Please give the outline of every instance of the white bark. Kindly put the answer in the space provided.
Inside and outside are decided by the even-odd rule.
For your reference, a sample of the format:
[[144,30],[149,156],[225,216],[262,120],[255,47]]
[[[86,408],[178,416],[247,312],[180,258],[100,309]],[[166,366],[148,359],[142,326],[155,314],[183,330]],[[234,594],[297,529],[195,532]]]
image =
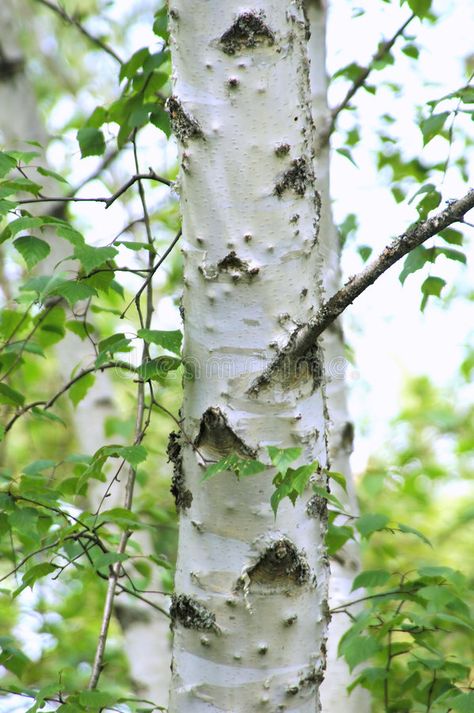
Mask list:
[[[13,148],[32,149],[26,142],[33,139],[46,147],[48,138],[39,114],[34,91],[25,72],[25,58],[18,39],[18,23],[27,13],[18,13],[18,3],[13,0],[0,0],[0,141],[6,149]],[[137,599],[128,599],[122,594],[118,611],[125,641],[125,648],[136,693],[160,706],[166,706],[170,679],[169,666],[170,651],[168,619]],[[106,417],[116,413],[112,383],[107,372],[97,373],[95,384],[73,412],[73,422],[78,451],[92,455],[105,442],[104,425]],[[68,334],[56,346],[59,373],[58,385],[70,378],[72,369],[78,364],[89,366],[96,358],[89,340],[82,341],[74,334]],[[51,254],[39,266],[44,273],[52,272],[56,264],[71,253],[71,245],[50,235]],[[92,480],[89,492],[93,510],[102,497],[105,485]],[[154,552],[149,533],[141,532],[136,535],[144,553]],[[40,177],[46,195],[56,195],[58,185],[46,177]],[[151,594],[147,597],[165,609],[168,604],[163,596]],[[30,212],[51,211],[57,206],[50,204],[40,204],[40,211],[28,205]],[[115,504],[120,504],[123,498],[116,488],[112,493]],[[152,582],[151,589],[161,590],[161,580]]]
[[297,500],[295,508],[285,499],[275,521],[270,506],[272,470],[239,482],[228,472],[202,484],[204,464],[232,452],[266,459],[265,446],[303,446],[302,462],[326,461],[324,399],[320,385],[321,362],[319,352],[254,396],[247,389],[284,344],[296,323],[307,321],[320,300],[316,233],[319,213],[312,172],[314,133],[311,119],[305,24],[301,1],[261,0],[253,11],[235,1],[210,0],[197,6],[190,0],[172,0],[170,7],[175,94],[169,106],[180,148],[185,284],[183,303],[185,318],[185,356],[195,375],[185,381],[181,450],[174,442],[175,490],[181,513],[175,600],[171,610],[175,622],[171,713],[245,712],[261,710],[306,712],[319,710],[318,691],[325,663],[324,646],[327,622],[327,564],[322,543],[324,524],[308,505],[309,495]]
[[[341,323],[337,323],[323,334],[322,340],[325,356],[327,385],[326,390],[328,414],[330,422],[328,442],[331,469],[345,475],[348,487],[348,495],[332,483],[331,488],[351,513],[357,514],[357,502],[350,464],[353,428],[347,409],[345,371],[344,342]],[[370,711],[370,702],[366,691],[358,687],[349,696],[345,690],[353,678],[344,660],[337,656],[338,643],[350,623],[345,615],[338,614],[332,617],[328,631],[327,666],[325,678],[321,688],[321,704],[324,713],[331,713],[336,710],[343,710],[347,713],[364,713]],[[325,135],[330,118],[327,103],[326,44],[327,0],[306,0],[311,33],[308,45],[311,65],[310,73],[314,119],[320,135]],[[341,280],[339,239],[332,215],[330,193],[330,162],[328,141],[323,140],[317,150],[316,171],[321,198],[320,244],[324,263],[323,275],[326,294],[331,295],[339,288]],[[349,543],[330,561],[329,605],[331,609],[350,600],[352,583],[359,566],[358,552],[356,543]]]

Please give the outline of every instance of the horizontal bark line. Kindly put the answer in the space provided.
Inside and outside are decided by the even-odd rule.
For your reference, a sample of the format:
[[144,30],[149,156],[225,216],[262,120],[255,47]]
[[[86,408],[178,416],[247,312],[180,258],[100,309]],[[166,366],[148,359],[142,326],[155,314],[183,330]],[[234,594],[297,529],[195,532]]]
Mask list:
[[456,222],[462,222],[466,213],[474,207],[474,189],[470,189],[462,198],[450,202],[446,208],[436,215],[412,226],[409,230],[395,238],[377,257],[358,274],[350,278],[330,299],[323,303],[315,317],[307,324],[298,328],[291,336],[287,345],[259,378],[250,387],[249,392],[256,393],[262,387],[269,384],[279,371],[282,365],[292,359],[301,359],[315,344],[318,338],[345,310],[348,306],[383,274],[399,260],[427,240]]

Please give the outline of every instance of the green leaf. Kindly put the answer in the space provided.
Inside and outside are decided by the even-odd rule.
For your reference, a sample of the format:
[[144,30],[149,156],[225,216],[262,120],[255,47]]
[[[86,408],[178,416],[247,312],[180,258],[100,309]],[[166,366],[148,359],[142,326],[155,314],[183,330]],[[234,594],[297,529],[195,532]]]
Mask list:
[[432,0],[408,0],[408,4],[410,8],[414,14],[421,18],[425,17],[428,13],[431,7]]
[[429,296],[441,297],[441,292],[446,283],[444,279],[434,276],[430,276],[422,283],[421,290],[423,294],[423,297],[420,308],[422,312],[426,305]]
[[21,254],[30,270],[39,262],[49,255],[50,251],[50,247],[47,242],[33,236],[23,236],[16,239],[13,244],[16,250]]
[[79,260],[85,272],[88,273],[101,266],[108,261],[113,259],[118,253],[118,250],[113,247],[94,247],[84,243],[76,245],[73,255],[74,258]]
[[30,661],[25,654],[11,643],[11,637],[0,637],[0,646],[1,650],[0,659],[0,664],[20,678],[22,675],[25,669],[30,663]]
[[328,478],[329,478],[335,481],[343,490],[343,491],[347,493],[347,482],[345,477],[343,474],[333,471],[324,471]]
[[96,366],[101,366],[107,359],[109,355],[112,355],[117,352],[129,351],[129,347],[131,339],[127,338],[124,333],[117,333],[100,341],[98,345],[99,354],[96,362]]
[[47,290],[49,294],[56,294],[65,298],[69,304],[71,308],[79,301],[84,300],[97,295],[97,291],[92,287],[76,280],[60,280],[58,285],[57,283],[51,291]]
[[111,706],[117,701],[117,695],[97,690],[87,690],[79,693],[79,704],[86,706],[89,710],[92,708],[99,713],[104,708]]
[[161,356],[154,359],[149,360],[141,364],[138,369],[137,372],[139,376],[143,381],[154,380],[165,378],[168,372],[178,369],[181,365],[181,360],[173,357],[165,356]]
[[436,136],[440,134],[447,119],[451,112],[443,112],[438,114],[433,114],[426,119],[420,122],[420,127],[423,137],[423,145],[425,146]]
[[444,703],[450,707],[450,709],[456,713],[474,713],[474,691],[470,691],[465,693],[460,693],[459,695],[451,697],[445,700]]
[[347,662],[351,671],[358,665],[370,658],[382,648],[380,644],[375,638],[366,636],[352,636],[346,641],[341,642],[340,653],[343,655]]
[[156,12],[154,17],[153,32],[167,42],[169,37],[168,24],[168,14],[166,6]]
[[150,122],[155,126],[161,130],[166,136],[168,138],[170,137],[172,132],[170,120],[168,113],[160,106],[156,106],[156,108],[151,112],[150,117]]
[[314,493],[320,497],[324,498],[329,502],[336,506],[341,512],[344,512],[344,506],[336,496],[331,493],[321,486],[317,485],[318,484],[313,484],[312,488]]
[[136,514],[122,507],[116,507],[101,513],[97,518],[97,524],[108,522],[116,524],[125,529],[135,529],[141,525]]
[[149,49],[145,47],[140,49],[134,53],[130,59],[126,62],[122,64],[119,75],[119,82],[126,78],[130,79],[135,75],[140,67],[142,67],[145,61],[150,55]]
[[408,255],[405,260],[403,268],[399,276],[399,281],[403,284],[408,275],[421,269],[427,262],[431,262],[432,260],[430,253],[431,252],[421,245],[412,250]]
[[230,471],[235,473],[239,477],[246,477],[255,475],[261,472],[267,468],[267,466],[259,461],[250,459],[245,459],[241,458],[235,454],[231,454],[206,468],[202,480],[203,482],[216,475],[222,472],[226,472]]
[[58,569],[57,566],[47,562],[45,562],[34,566],[30,569],[24,573],[22,580],[22,587],[28,586],[33,589],[33,584],[39,579],[44,577],[54,572]]
[[0,151],[0,178],[2,178],[8,174],[17,164],[16,159],[7,153]]
[[88,374],[86,374],[73,384],[68,391],[69,398],[71,399],[72,403],[76,406],[81,402],[95,382],[95,376],[92,372]]
[[56,461],[47,459],[41,459],[35,461],[24,468],[22,472],[28,475],[36,475],[44,471],[56,467]]
[[156,344],[179,355],[181,351],[182,337],[183,337],[182,332],[178,330],[168,331],[163,331],[144,329],[139,329],[137,333],[138,336],[146,341],[146,342]]
[[439,237],[443,238],[447,242],[450,244],[459,245],[463,245],[463,234],[460,232],[451,228],[447,228],[439,233]]
[[357,164],[354,159],[353,160],[352,154],[349,149],[345,148],[339,148],[335,150],[337,151],[336,152],[341,155],[347,159],[357,168],[358,168]]
[[402,52],[407,56],[414,59],[418,59],[419,55],[419,50],[417,46],[413,44],[407,44],[402,48]]
[[94,567],[98,570],[104,568],[108,568],[109,566],[118,562],[122,562],[128,559],[130,557],[125,553],[107,552],[105,553],[100,553],[94,560]]
[[302,454],[302,449],[295,447],[282,449],[272,446],[268,446],[267,451],[270,457],[272,463],[280,473],[285,474],[290,464],[298,458]]
[[436,248],[436,255],[444,255],[448,259],[460,262],[463,264],[467,263],[466,255],[460,251],[448,248]]
[[358,247],[357,250],[363,261],[363,262],[367,262],[367,261],[372,253],[372,248],[368,246],[363,245]]
[[461,578],[461,581],[463,581],[463,575],[459,571],[447,566],[438,566],[429,565],[418,568],[418,572],[421,577],[436,578],[440,578],[451,581],[455,583]]
[[87,126],[80,129],[77,134],[77,138],[80,148],[82,158],[95,155],[101,155],[105,152],[106,146],[104,136],[102,131],[96,128],[89,126]]
[[431,547],[433,546],[430,541],[423,533],[416,529],[406,525],[402,523],[397,523],[398,529],[403,533],[410,534],[414,535],[420,539],[426,544]]
[[21,393],[12,388],[6,384],[0,382],[0,403],[9,405],[18,406],[22,406],[25,401],[25,396]]
[[38,167],[37,170],[41,175],[53,178],[59,182],[66,184],[70,184],[69,183],[64,177],[57,173],[49,169],[46,169],[42,167]]
[[25,178],[18,178],[14,180],[8,180],[0,183],[0,197],[3,198],[14,194],[18,192],[25,192],[30,193],[37,197],[41,190],[41,185]]
[[367,513],[360,516],[356,522],[355,527],[364,538],[370,537],[374,532],[382,530],[386,527],[389,521],[389,517],[380,513]]
[[354,579],[351,591],[361,588],[377,587],[382,586],[388,581],[391,575],[388,571],[378,569],[376,570],[366,570],[357,575]]
[[121,447],[117,450],[119,457],[124,458],[134,469],[142,462],[146,460],[148,453],[145,447],[141,445],[137,445],[133,446],[127,446]]
[[205,469],[202,481],[203,482],[223,472],[230,471],[235,472],[235,467],[239,459],[236,454],[230,454],[224,458],[208,467]]

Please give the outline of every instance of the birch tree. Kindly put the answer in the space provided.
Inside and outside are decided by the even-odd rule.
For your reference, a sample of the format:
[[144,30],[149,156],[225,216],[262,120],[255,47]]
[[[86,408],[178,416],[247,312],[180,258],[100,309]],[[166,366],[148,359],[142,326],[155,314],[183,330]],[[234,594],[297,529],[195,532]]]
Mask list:
[[183,428],[186,438],[174,443],[175,485],[180,514],[180,540],[172,614],[174,626],[173,680],[170,711],[285,709],[313,710],[325,666],[324,649],[328,616],[327,595],[328,568],[323,546],[324,518],[320,518],[321,504],[306,494],[292,506],[283,502],[275,519],[270,503],[273,488],[269,473],[241,482],[228,474],[202,484],[204,465],[235,453],[244,458],[266,458],[266,447],[277,464],[283,449],[304,446],[302,461],[327,465],[322,353],[315,348],[269,373],[270,384],[259,384],[259,377],[281,351],[297,323],[306,323],[321,300],[321,255],[318,250],[319,196],[315,188],[313,163],[315,139],[310,103],[306,24],[301,3],[260,3],[258,11],[243,11],[237,3],[208,3],[196,16],[190,3],[177,2],[170,9],[174,58],[174,93],[169,102],[173,130],[180,143],[180,191],[183,214],[185,360],[193,367],[193,377],[185,382]]
[[[334,641],[328,657],[326,637],[339,638],[342,629],[328,629],[330,613],[346,615],[354,622],[338,646],[352,670],[369,659],[373,664],[355,682],[376,692],[387,711],[407,684],[400,675],[396,688],[391,682],[395,657],[408,655],[407,667],[418,666],[409,686],[421,688],[412,695],[424,711],[444,706],[462,712],[471,698],[467,666],[442,660],[447,673],[427,677],[416,656],[429,638],[430,651],[441,620],[444,627],[471,626],[460,597],[461,579],[446,568],[419,567],[411,577],[402,572],[395,587],[369,597],[370,609],[357,614],[363,596],[348,602],[350,570],[357,567],[356,543],[338,550],[332,589],[329,587],[329,553],[335,553],[334,534],[343,541],[389,529],[427,540],[415,528],[392,521],[386,514],[356,514],[347,463],[351,434],[342,382],[333,373],[343,347],[338,318],[353,301],[393,264],[407,255],[404,276],[441,255],[459,261],[459,252],[450,248],[423,248],[430,237],[458,244],[458,233],[449,227],[460,222],[474,205],[473,190],[433,214],[443,196],[432,184],[421,186],[416,204],[419,218],[341,288],[338,245],[329,205],[328,139],[339,115],[364,84],[372,68],[347,68],[351,81],[345,100],[331,111],[327,110],[324,60],[325,9],[319,2],[260,0],[257,8],[210,0],[197,9],[190,0],[171,0],[168,26],[163,8],[156,11],[154,30],[159,39],[158,52],[140,48],[128,61],[50,0],[40,0],[120,64],[121,96],[110,107],[97,107],[77,135],[82,156],[102,155],[105,149],[104,126],[115,133],[119,149],[131,141],[135,173],[109,197],[77,198],[103,203],[106,209],[130,190],[138,187],[146,242],[131,245],[117,237],[108,245],[89,244],[69,221],[37,215],[38,205],[77,200],[46,193],[29,178],[31,156],[24,152],[0,152],[1,204],[7,223],[0,240],[40,263],[48,255],[42,238],[24,234],[26,230],[65,240],[79,266],[74,273],[29,278],[21,287],[14,314],[5,319],[0,399],[6,410],[5,435],[30,418],[58,418],[52,411],[59,399],[86,376],[122,368],[137,379],[135,431],[130,444],[100,446],[89,459],[38,460],[12,478],[0,495],[10,568],[4,579],[21,574],[14,597],[39,580],[61,576],[78,565],[107,581],[95,651],[75,677],[62,677],[38,689],[20,689],[20,695],[35,699],[34,711],[50,705],[64,713],[98,712],[106,708],[153,712],[157,703],[126,694],[111,666],[111,617],[119,595],[129,594],[167,617],[166,606],[156,605],[148,596],[152,580],[136,586],[137,532],[150,524],[134,514],[134,495],[141,464],[154,451],[149,423],[159,409],[175,422],[167,453],[173,466],[172,490],[180,516],[178,561],[169,614],[174,635],[170,711],[330,710],[341,705],[361,712],[366,698],[348,700],[344,692],[349,672],[337,663]],[[124,299],[123,291],[113,278],[121,272],[133,272],[141,287],[119,309],[120,320],[135,307],[136,333],[125,333],[117,320],[116,333],[101,334],[96,360],[51,394],[26,398],[21,378],[26,373],[21,356],[37,352],[36,335],[56,301],[65,298],[71,307],[87,297],[101,310],[101,296],[111,288]],[[182,316],[185,342],[181,354],[181,333],[152,329],[152,279],[179,240],[184,258]],[[170,136],[165,105],[170,47],[173,59],[171,95],[166,110],[179,146],[180,173],[176,182],[140,167],[137,134],[149,121]],[[163,253],[154,235],[144,184],[160,183],[177,191],[181,202],[182,224]],[[104,470],[109,459],[121,460],[106,493],[123,471],[125,490],[123,507],[107,508],[103,501],[93,513],[83,506],[81,499],[93,479],[107,479]],[[160,402],[169,373],[183,368],[184,406],[176,416]],[[409,1],[412,14],[392,38],[380,44],[372,63],[380,63],[415,16],[425,17],[430,4]],[[448,113],[430,115],[419,123],[425,141],[442,132]],[[27,664],[11,642],[2,641],[2,662],[15,673]],[[352,586],[379,586],[392,576],[388,571],[362,571]],[[135,340],[141,340],[139,365],[117,359]],[[440,291],[440,279],[430,275],[423,285],[424,300]],[[120,249],[143,250],[146,259],[135,269]],[[392,636],[402,631],[415,642],[401,651]],[[472,101],[468,86],[447,98],[463,104]],[[156,650],[152,643],[147,661],[154,669]],[[24,549],[18,562],[16,542]]]

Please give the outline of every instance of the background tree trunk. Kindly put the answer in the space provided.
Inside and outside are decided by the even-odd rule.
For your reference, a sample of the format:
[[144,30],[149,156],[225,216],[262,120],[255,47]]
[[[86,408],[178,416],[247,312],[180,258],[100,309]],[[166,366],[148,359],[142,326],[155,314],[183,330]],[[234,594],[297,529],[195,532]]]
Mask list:
[[251,385],[286,342],[296,323],[306,322],[320,300],[317,251],[318,198],[314,191],[312,160],[314,136],[311,114],[306,39],[307,28],[301,3],[261,1],[258,12],[242,11],[240,3],[213,0],[201,5],[197,14],[192,0],[175,0],[170,7],[175,94],[168,103],[175,133],[180,143],[180,187],[183,218],[185,358],[194,378],[185,380],[182,437],[172,441],[175,469],[175,491],[181,512],[176,591],[171,609],[174,625],[173,674],[170,711],[178,713],[291,709],[311,713],[319,709],[318,691],[325,663],[328,569],[323,545],[325,504],[308,497],[298,498],[294,507],[284,499],[275,520],[269,502],[273,490],[270,471],[239,481],[229,471],[203,483],[204,466],[231,453],[268,460],[264,446],[303,446],[302,462],[326,461],[324,399],[321,387],[322,358],[317,350],[256,395],[248,393]]
[[[311,87],[314,119],[317,131],[316,169],[317,185],[321,195],[320,244],[323,261],[323,275],[325,291],[328,296],[339,290],[341,279],[339,238],[332,214],[330,192],[330,146],[326,131],[330,119],[327,101],[326,38],[328,5],[326,0],[305,0],[311,33],[308,45],[309,50]],[[327,386],[326,391],[327,405],[330,424],[328,431],[329,461],[331,469],[344,475],[347,483],[347,494],[335,483],[331,481],[331,488],[352,514],[358,514],[357,501],[350,463],[350,455],[352,451],[353,429],[347,407],[347,387],[345,379],[346,362],[342,326],[339,320],[321,336],[325,357]],[[359,686],[349,695],[345,692],[353,677],[343,659],[337,656],[338,643],[350,623],[344,614],[336,614],[330,621],[328,632],[327,667],[324,681],[321,688],[321,704],[324,713],[331,713],[339,708],[347,713],[364,713],[370,711],[370,700],[366,691]],[[351,599],[351,588],[354,577],[360,567],[357,546],[354,542],[349,542],[330,560],[329,601],[331,609]]]

